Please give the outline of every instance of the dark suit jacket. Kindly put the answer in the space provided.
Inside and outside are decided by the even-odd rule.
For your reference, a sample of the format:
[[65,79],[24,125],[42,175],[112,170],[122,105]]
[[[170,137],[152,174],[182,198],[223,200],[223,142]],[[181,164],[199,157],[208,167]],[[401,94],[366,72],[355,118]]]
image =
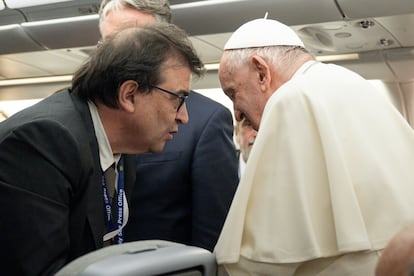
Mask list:
[[[97,140],[87,104],[67,91],[62,91],[15,115],[0,124],[0,241],[1,247],[0,260],[1,274],[10,275],[28,275],[51,274],[73,259],[101,247],[103,243],[104,218],[102,180]],[[126,177],[125,184],[127,191],[136,177],[128,173],[131,158],[126,158],[125,171]]]
[[130,241],[150,239],[161,239],[193,245],[212,250],[216,243],[229,208],[238,183],[238,162],[233,141],[233,123],[232,116],[229,110],[220,104],[195,92],[191,92],[186,104],[189,115],[189,124],[180,126],[179,131],[172,141],[167,142],[163,152],[159,154],[145,154],[137,156],[137,169],[136,182],[130,203],[130,216],[125,232],[126,240]]

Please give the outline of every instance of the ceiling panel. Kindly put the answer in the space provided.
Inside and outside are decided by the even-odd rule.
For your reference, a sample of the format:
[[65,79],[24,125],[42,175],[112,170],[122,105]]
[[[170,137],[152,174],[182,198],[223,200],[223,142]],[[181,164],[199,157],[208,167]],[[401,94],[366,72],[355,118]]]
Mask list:
[[337,61],[333,63],[341,65],[361,75],[367,79],[379,79],[387,81],[395,81],[395,77],[393,73],[388,66],[384,57],[382,53],[378,51],[374,51],[370,52],[362,53],[361,52],[359,60],[343,61]]
[[227,40],[231,34],[230,33],[220,34],[206,35],[194,36],[190,38],[197,52],[205,64],[206,63],[216,63],[220,60],[222,53],[224,45]]
[[0,101],[22,100],[35,99],[39,99],[44,98],[52,94],[61,89],[70,85],[70,83],[66,83],[62,82],[63,83],[56,83],[36,84],[17,86],[1,87],[0,92]]
[[22,63],[21,61],[15,61],[14,59],[10,59],[7,55],[0,57],[0,75],[7,78],[24,78],[34,76],[49,75],[50,73],[49,71],[42,69],[43,64],[41,63],[34,67],[33,64]]
[[[414,14],[407,14],[405,15],[381,17],[376,19],[378,23],[388,30],[393,36],[403,47],[414,46]],[[412,1],[414,4],[414,0]]]
[[391,32],[387,29],[374,18],[367,18],[359,20],[339,21],[293,27],[301,38],[308,49],[315,54],[320,54],[324,55],[329,54],[337,54],[359,52],[378,50],[382,50],[401,46],[398,40],[395,39]]
[[412,13],[414,12],[414,0],[337,0],[340,7],[348,19],[349,18],[355,18],[374,17],[387,16]]
[[[46,51],[42,51],[34,53],[31,52],[12,55],[8,55],[0,57],[0,60],[4,59],[14,63],[12,67],[13,69],[11,72],[18,70],[24,69],[24,77],[30,77],[50,75],[59,75],[72,74],[82,63],[86,59],[86,55],[82,56],[81,52],[75,50],[64,50]],[[30,72],[29,68],[34,68]]]
[[388,63],[392,70],[400,81],[406,81],[413,78],[414,68],[414,47],[410,48],[404,48],[393,50],[395,51],[385,52],[384,55],[386,56]]

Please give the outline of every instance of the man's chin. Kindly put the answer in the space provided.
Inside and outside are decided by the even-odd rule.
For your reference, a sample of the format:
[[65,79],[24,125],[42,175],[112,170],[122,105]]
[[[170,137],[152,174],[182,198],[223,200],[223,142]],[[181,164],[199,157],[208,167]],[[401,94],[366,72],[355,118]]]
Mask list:
[[154,145],[150,148],[149,152],[155,153],[159,153],[162,152],[165,146],[165,141],[159,144],[155,145]]

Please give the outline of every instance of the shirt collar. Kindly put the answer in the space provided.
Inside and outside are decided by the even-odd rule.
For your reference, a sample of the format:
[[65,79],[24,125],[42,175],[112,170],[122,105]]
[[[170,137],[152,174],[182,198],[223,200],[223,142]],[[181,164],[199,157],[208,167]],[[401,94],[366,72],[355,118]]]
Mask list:
[[308,69],[319,62],[315,60],[312,60],[305,62],[294,74],[291,79],[292,79],[300,75],[305,74]]
[[102,171],[106,171],[111,165],[118,162],[120,158],[120,154],[113,154],[111,147],[103,126],[96,106],[92,101],[88,101],[88,105],[91,115],[94,127],[99,149],[99,154],[101,167]]

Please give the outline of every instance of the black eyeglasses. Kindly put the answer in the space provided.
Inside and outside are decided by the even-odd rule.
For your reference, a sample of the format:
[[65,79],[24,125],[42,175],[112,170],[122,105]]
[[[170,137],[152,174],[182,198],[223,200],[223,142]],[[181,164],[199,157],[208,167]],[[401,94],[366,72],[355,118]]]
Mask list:
[[154,88],[166,93],[167,93],[176,97],[180,100],[179,104],[177,108],[177,112],[178,112],[184,103],[188,96],[189,95],[180,95],[176,93],[159,87],[155,86],[151,86],[149,87]]

